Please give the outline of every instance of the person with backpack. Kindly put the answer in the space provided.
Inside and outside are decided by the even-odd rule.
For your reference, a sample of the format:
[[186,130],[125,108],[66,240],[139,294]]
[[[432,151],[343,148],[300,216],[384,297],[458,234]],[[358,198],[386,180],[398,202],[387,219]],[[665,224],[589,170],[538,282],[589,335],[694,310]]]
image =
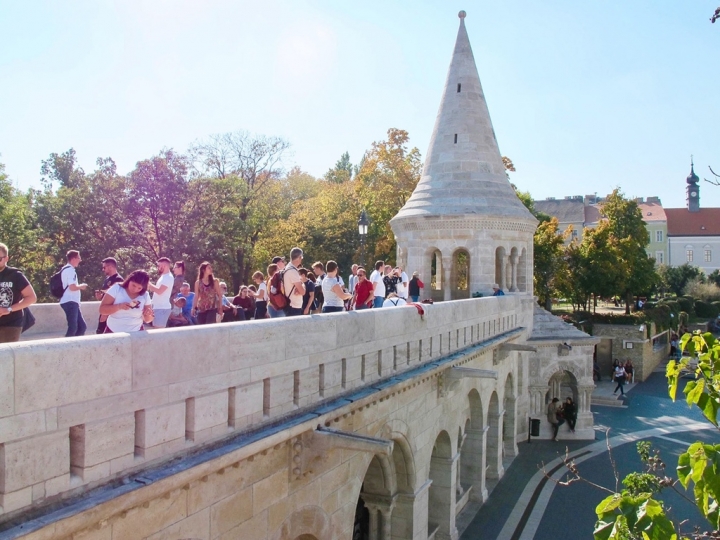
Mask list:
[[303,299],[306,289],[299,273],[299,269],[302,265],[303,253],[302,249],[298,247],[294,247],[290,253],[291,263],[284,268],[282,279],[283,293],[290,303],[286,312],[287,316],[297,316],[303,314]]
[[[62,290],[62,294],[60,298],[60,305],[65,313],[68,327],[65,337],[70,337],[83,336],[87,328],[86,322],[85,322],[80,309],[81,297],[81,291],[87,289],[87,283],[78,283],[76,268],[82,260],[80,254],[77,250],[71,250],[67,252],[67,263],[59,272]],[[60,291],[52,291],[52,286],[50,291],[54,293]]]
[[280,272],[276,263],[272,263],[267,268],[267,276],[266,291],[268,296],[267,311],[270,318],[275,318],[287,316],[284,311],[287,304],[281,289],[281,284],[282,272]]
[[0,243],[0,343],[7,343],[19,341],[23,329],[24,315],[23,310],[36,302],[37,298],[32,286],[21,271],[7,265],[9,258],[9,250],[7,245]]
[[[102,260],[102,270],[106,277],[104,279],[101,289],[95,291],[95,298],[101,301],[109,288],[116,283],[121,283],[125,280],[119,274],[117,270],[117,262],[115,258],[111,257],[108,257]],[[98,334],[102,334],[105,332],[107,315],[100,315],[96,332]]]
[[416,270],[414,273],[413,271],[413,276],[408,285],[409,295],[412,301],[416,303],[419,301],[420,295],[420,289],[424,288],[424,283],[419,279],[419,274]]

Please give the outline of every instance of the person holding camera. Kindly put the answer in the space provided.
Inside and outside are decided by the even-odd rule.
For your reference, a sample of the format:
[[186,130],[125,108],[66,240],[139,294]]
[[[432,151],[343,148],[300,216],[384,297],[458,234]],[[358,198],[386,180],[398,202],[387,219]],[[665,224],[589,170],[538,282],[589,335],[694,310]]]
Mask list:
[[107,315],[106,326],[104,333],[133,332],[144,330],[144,325],[152,322],[154,316],[150,296],[148,292],[149,276],[144,270],[135,270],[121,283],[117,283],[111,286],[104,295],[99,308],[100,315]]

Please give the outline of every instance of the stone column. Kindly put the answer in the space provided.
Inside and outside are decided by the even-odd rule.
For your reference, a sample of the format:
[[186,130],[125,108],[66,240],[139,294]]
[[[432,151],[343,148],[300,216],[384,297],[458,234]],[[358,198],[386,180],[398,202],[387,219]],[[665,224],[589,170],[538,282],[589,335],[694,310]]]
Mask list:
[[511,269],[511,277],[510,292],[518,292],[517,281],[517,271],[518,255],[514,255],[510,257]]
[[504,290],[506,287],[506,275],[507,257],[500,257],[500,280],[498,284],[501,290]]
[[433,483],[429,495],[429,521],[433,523],[439,527],[435,536],[436,540],[458,540],[458,533],[455,522],[456,496],[456,466],[459,453],[449,458],[431,457],[431,467]]
[[394,497],[395,503],[395,508],[391,516],[392,526],[396,533],[392,540],[427,540],[428,534],[428,493],[432,482],[428,481],[412,493],[399,493]]
[[451,257],[443,257],[442,265],[443,273],[443,297],[444,301],[448,301],[452,300],[452,290],[451,275],[453,262]]
[[379,513],[377,505],[365,503],[365,505],[369,512],[369,540],[379,540]]
[[487,479],[493,481],[493,487],[504,474],[503,461],[502,426],[502,422],[504,411],[500,410],[495,416],[488,413],[488,421],[489,427],[486,444],[487,448],[487,458],[488,466]]
[[517,427],[516,404],[516,399],[508,399],[505,404],[506,416],[512,420],[507,422],[503,421],[503,443],[504,455],[508,457],[514,457],[518,455],[517,438]]
[[471,499],[485,503],[488,497],[485,474],[486,474],[486,437],[488,425],[481,429],[475,429],[469,428],[466,432],[466,440],[463,446],[463,452],[465,455],[461,462],[461,478],[468,484],[472,485]]

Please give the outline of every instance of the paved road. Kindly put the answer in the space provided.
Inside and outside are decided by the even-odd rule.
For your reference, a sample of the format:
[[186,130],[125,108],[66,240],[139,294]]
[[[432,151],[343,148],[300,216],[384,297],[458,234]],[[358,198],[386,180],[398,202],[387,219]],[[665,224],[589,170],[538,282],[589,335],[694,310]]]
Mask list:
[[[669,473],[673,475],[679,454],[693,441],[720,442],[720,435],[696,409],[690,409],[684,401],[672,402],[667,396],[667,384],[663,373],[653,373],[646,383],[633,385],[626,399],[627,408],[593,407],[597,437],[595,441],[562,442],[543,441],[523,442],[519,444],[520,454],[513,462],[487,502],[478,512],[461,535],[461,540],[495,539],[508,540],[575,540],[591,537],[596,517],[594,508],[607,494],[585,483],[575,483],[567,487],[558,486],[546,479],[539,469],[542,464],[558,478],[564,476],[564,468],[558,460],[566,451],[578,454],[576,460],[582,475],[592,482],[614,489],[615,481],[607,450],[605,431],[609,427],[614,457],[621,479],[628,473],[642,468],[635,447],[636,440],[650,440],[668,465]],[[693,504],[667,489],[660,497],[676,517],[689,520],[682,531],[690,533],[694,524],[707,528],[706,523]]]

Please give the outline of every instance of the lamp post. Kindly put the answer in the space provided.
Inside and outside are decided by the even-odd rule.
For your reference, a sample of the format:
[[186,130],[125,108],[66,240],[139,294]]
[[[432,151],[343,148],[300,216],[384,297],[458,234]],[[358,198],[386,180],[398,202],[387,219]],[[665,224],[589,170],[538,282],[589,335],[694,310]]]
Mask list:
[[365,209],[362,209],[358,222],[358,228],[360,237],[361,249],[361,259],[360,263],[364,268],[365,246],[365,238],[368,232],[369,220],[367,215]]

